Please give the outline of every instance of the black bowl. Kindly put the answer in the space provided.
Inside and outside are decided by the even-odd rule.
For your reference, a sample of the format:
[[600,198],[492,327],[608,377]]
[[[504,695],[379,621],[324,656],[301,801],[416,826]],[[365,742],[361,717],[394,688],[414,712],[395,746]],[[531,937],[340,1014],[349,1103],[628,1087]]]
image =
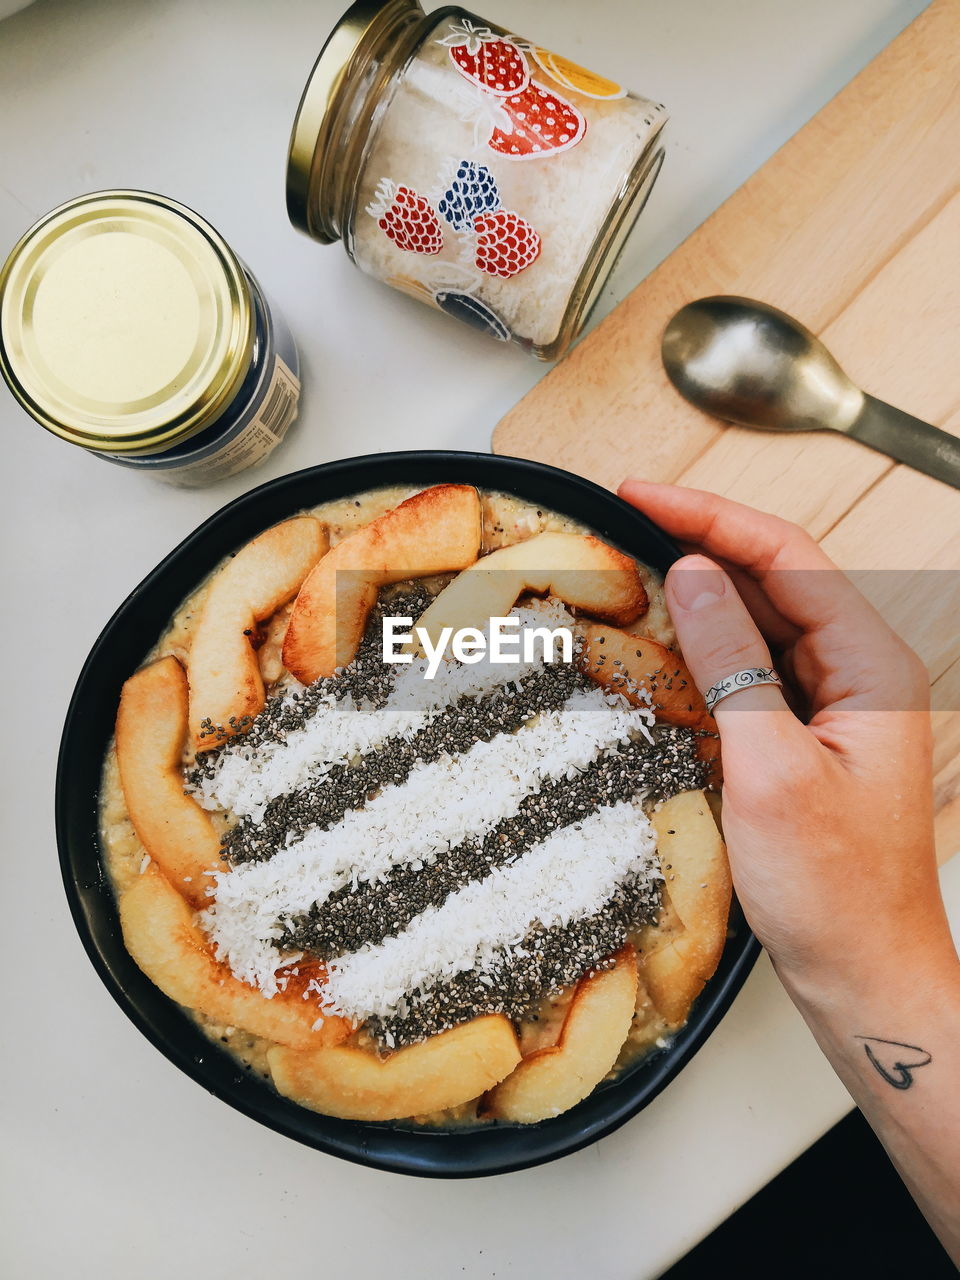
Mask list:
[[376,1168],[422,1176],[465,1177],[507,1172],[555,1159],[607,1135],[651,1101],[692,1057],[725,1013],[753,965],[759,949],[735,902],[727,942],[718,970],[698,1000],[687,1023],[666,1048],[645,1059],[565,1114],[533,1126],[497,1126],[455,1131],[423,1131],[397,1125],[344,1121],[315,1114],[279,1096],[267,1082],[243,1069],[222,1047],[208,1040],[182,1008],[167,998],[140,972],[123,945],[114,897],[101,860],[97,823],[97,799],[102,759],[112,733],[122,682],[135,670],[185,596],[231,551],[271,525],[301,509],[356,492],[384,486],[464,482],[512,493],[585,523],[610,542],[663,572],[680,555],[677,547],[645,517],[606,490],[571,474],[526,460],[457,452],[409,452],[368,456],[307,469],[267,483],[222,508],[187,538],[133,591],[105,627],[83,667],[66,718],[58,765],[56,819],[62,874],[73,917],[91,961],[114,999],[147,1038],[184,1072],[231,1106],[281,1133],[327,1153]]

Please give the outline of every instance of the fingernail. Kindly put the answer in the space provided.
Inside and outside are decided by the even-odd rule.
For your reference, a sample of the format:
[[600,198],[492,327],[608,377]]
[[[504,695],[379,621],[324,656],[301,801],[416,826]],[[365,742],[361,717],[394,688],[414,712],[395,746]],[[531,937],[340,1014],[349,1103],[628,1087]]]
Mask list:
[[688,612],[695,612],[711,606],[721,599],[725,591],[725,576],[721,570],[703,557],[695,556],[686,559],[671,570],[668,579],[671,597],[678,606]]

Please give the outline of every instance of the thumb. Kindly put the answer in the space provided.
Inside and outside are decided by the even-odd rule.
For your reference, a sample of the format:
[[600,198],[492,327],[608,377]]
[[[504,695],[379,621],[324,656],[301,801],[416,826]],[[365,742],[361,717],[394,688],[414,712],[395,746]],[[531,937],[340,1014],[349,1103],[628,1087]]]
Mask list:
[[[702,555],[689,555],[672,566],[666,578],[666,597],[683,655],[700,691],[705,695],[715,683],[746,669],[772,666],[769,650],[730,577],[715,563]],[[767,756],[785,736],[791,739],[800,725],[786,704],[780,687],[768,684],[748,687],[722,698],[714,710],[722,742],[725,767],[729,761],[731,748]]]

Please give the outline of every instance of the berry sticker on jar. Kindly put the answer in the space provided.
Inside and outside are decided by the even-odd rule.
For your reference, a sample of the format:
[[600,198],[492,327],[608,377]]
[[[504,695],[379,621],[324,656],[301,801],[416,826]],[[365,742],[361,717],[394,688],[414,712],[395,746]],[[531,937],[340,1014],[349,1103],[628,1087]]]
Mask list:
[[[582,140],[587,127],[585,118],[573,104],[531,79],[529,66],[524,49],[534,52],[532,46],[516,37],[503,38],[488,27],[478,27],[467,19],[453,25],[452,31],[437,42],[449,49],[450,58],[459,72],[483,94],[501,99],[497,111],[490,111],[492,128],[486,144],[491,150],[512,160],[546,158],[573,147]],[[581,80],[592,75],[571,63],[564,65],[580,74]],[[545,54],[545,59],[552,59],[554,55]]]
[[667,115],[663,106],[628,93],[619,83],[457,8],[424,15],[416,0],[384,0],[361,17],[352,9],[322,52],[293,130],[288,171],[288,208],[295,223],[323,242],[341,238],[358,267],[487,334],[515,341],[545,360],[561,355],[583,322],[655,181],[664,153],[659,139]]
[[377,185],[377,198],[367,207],[367,211],[387,238],[402,251],[430,255],[439,254],[445,244],[439,214],[444,217],[461,242],[460,260],[470,257],[478,271],[505,279],[518,274],[534,262],[540,253],[541,239],[536,230],[519,214],[502,208],[497,185],[487,167],[464,159],[457,166],[455,176],[437,201],[436,211],[428,199],[408,187],[383,177]]
[[475,258],[476,267],[487,274],[507,279],[524,270],[539,256],[541,247],[540,237],[533,227],[517,214],[503,209],[494,212],[481,215],[474,221],[474,229],[477,235]]
[[408,186],[398,185],[388,178],[382,178],[378,184],[376,198],[367,208],[367,212],[374,217],[383,233],[402,251],[431,255],[439,253],[443,246],[443,233],[439,219],[429,201]]
[[452,32],[438,42],[449,48],[452,62],[466,78],[486,92],[500,96],[508,97],[522,91],[530,80],[529,69],[525,55],[514,38],[503,39],[487,27],[478,27],[469,18],[453,25]]
[[520,160],[549,158],[574,147],[583,139],[587,126],[585,118],[575,106],[531,79],[524,90],[506,100],[502,108],[507,117],[505,125],[495,125],[487,144],[491,150],[509,159]]
[[465,158],[458,165],[454,176],[438,201],[438,210],[455,231],[461,232],[470,230],[476,217],[501,208],[501,198],[497,184],[489,168],[485,165]]

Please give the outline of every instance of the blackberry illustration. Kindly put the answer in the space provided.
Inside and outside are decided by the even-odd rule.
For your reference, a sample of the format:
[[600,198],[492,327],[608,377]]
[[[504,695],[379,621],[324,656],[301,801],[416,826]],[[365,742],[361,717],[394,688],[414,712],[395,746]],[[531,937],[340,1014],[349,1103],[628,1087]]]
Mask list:
[[438,211],[456,231],[469,230],[477,216],[497,210],[500,206],[500,194],[494,177],[486,166],[470,160],[461,160],[454,178],[437,204]]

